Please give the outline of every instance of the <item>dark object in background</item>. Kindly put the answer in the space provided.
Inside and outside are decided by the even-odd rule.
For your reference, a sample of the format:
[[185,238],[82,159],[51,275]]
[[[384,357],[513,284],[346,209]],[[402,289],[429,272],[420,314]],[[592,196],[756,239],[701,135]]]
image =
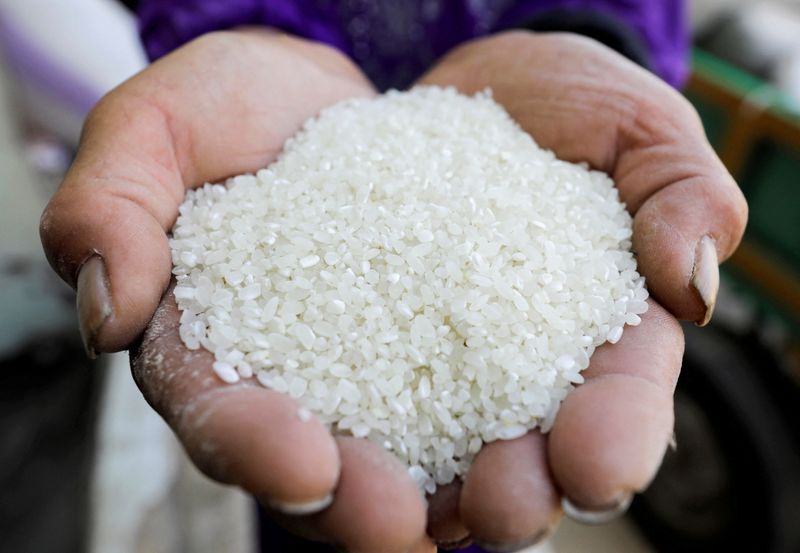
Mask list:
[[630,27],[623,22],[599,10],[587,9],[574,9],[556,8],[543,11],[537,14],[523,26],[527,29],[539,32],[564,32],[577,34],[591,38],[605,45],[645,68],[651,68],[650,58],[647,46],[641,37]]
[[259,551],[265,552],[296,553],[336,553],[337,549],[330,545],[317,542],[312,542],[296,536],[290,533],[275,522],[258,506],[258,543],[261,545]]
[[121,3],[126,6],[129,10],[134,11],[135,11],[138,5],[138,0],[120,0],[120,4]]
[[33,261],[22,258],[0,258],[0,331],[6,341],[0,340],[0,482],[0,551],[12,553],[83,553],[87,550],[90,478],[94,455],[96,419],[102,374],[85,356],[75,323],[74,298],[64,284],[58,281],[44,261]]
[[686,350],[682,372],[676,392],[676,427],[677,449],[668,452],[655,482],[633,503],[632,514],[659,552],[703,553],[750,551],[765,553],[796,553],[800,547],[800,528],[796,522],[800,507],[800,433],[790,422],[792,412],[800,402],[800,393],[783,372],[774,369],[780,363],[754,334],[738,335],[713,325],[703,330],[685,324]]
[[632,513],[657,550],[663,553],[754,551],[760,553],[800,553],[800,353],[800,250],[796,247],[800,229],[800,196],[797,192],[797,177],[800,166],[800,114],[774,86],[699,48],[693,53],[694,69],[686,93],[703,120],[709,140],[745,194],[750,207],[749,224],[739,248],[722,267],[720,296],[712,325],[701,330],[686,326],[687,345],[684,366],[676,393],[676,420],[677,452],[669,453],[653,485],[632,505]]

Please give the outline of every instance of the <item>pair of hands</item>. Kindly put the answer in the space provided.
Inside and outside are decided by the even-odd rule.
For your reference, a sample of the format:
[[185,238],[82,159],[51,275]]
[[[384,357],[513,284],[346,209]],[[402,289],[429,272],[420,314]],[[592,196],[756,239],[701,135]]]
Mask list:
[[652,480],[670,439],[673,423],[672,394],[681,364],[683,337],[677,318],[706,322],[713,308],[718,282],[717,263],[731,254],[743,232],[747,209],[741,193],[706,141],[698,116],[681,96],[653,76],[597,43],[576,36],[517,32],[481,39],[457,48],[418,81],[423,84],[452,85],[468,95],[491,86],[495,98],[542,145],[566,160],[583,161],[612,175],[634,218],[633,245],[653,298],[640,326],[627,328],[619,344],[598,348],[584,374],[587,381],[567,397],[548,436],[534,431],[519,439],[485,445],[464,482],[442,487],[425,503],[403,466],[388,453],[367,441],[332,435],[316,420],[302,422],[292,399],[249,383],[225,386],[212,375],[210,352],[186,350],[177,333],[179,313],[170,292],[171,263],[167,237],[187,188],[261,168],[273,161],[284,143],[306,119],[338,100],[377,93],[352,62],[330,48],[279,34],[254,30],[208,34],[152,65],[103,99],[88,118],[76,161],[42,217],[41,236],[50,262],[63,278],[77,288],[81,327],[90,352],[132,348],[133,375],[148,401],[172,427],[196,464],[212,478],[242,487],[257,497],[291,531],[356,552],[434,551],[434,543],[453,546],[470,539],[496,550],[511,551],[540,539],[562,516],[561,497],[585,515],[614,509]]

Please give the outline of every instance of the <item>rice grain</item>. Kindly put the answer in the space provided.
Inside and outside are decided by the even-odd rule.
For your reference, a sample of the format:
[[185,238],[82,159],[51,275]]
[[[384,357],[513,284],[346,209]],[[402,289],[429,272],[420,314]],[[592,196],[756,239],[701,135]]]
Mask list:
[[638,324],[647,307],[647,292],[631,251],[631,218],[608,175],[563,161],[538,146],[486,92],[467,98],[450,89],[419,87],[407,92],[390,92],[377,98],[350,100],[326,109],[287,142],[277,162],[253,175],[241,175],[221,184],[208,184],[187,194],[171,238],[176,300],[182,312],[180,335],[188,349],[207,348],[215,354],[214,372],[226,383],[253,376],[264,386],[298,399],[303,421],[311,412],[334,430],[369,439],[400,457],[421,489],[430,491],[466,472],[483,442],[516,438],[535,427],[548,431],[567,392],[580,381],[593,351],[604,342],[619,342],[625,325]]

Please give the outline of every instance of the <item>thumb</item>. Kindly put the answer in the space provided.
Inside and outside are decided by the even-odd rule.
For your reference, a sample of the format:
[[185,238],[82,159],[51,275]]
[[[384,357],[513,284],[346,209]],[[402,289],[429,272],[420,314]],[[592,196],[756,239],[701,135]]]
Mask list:
[[144,330],[169,282],[171,262],[166,230],[172,226],[185,190],[179,168],[174,156],[163,154],[173,150],[165,119],[154,107],[137,106],[135,122],[130,120],[131,110],[118,110],[119,105],[113,94],[95,109],[87,122],[79,155],[60,188],[43,213],[40,225],[40,233],[45,253],[50,263],[63,279],[77,289],[77,299],[80,327],[87,353],[91,356],[100,351],[115,351],[125,348]]

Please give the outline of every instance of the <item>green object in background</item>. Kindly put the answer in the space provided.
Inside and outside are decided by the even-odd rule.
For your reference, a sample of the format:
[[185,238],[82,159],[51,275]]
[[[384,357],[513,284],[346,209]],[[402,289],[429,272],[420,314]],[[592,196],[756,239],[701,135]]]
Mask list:
[[[696,49],[693,53],[692,58],[693,71],[708,80],[712,81],[727,92],[731,98],[737,98],[742,99],[763,87],[764,83],[750,74],[723,61],[708,53]],[[711,143],[718,152],[721,148],[726,134],[730,129],[733,117],[729,112],[729,107],[716,103],[693,91],[691,86],[686,92],[686,96],[696,108],[703,122],[706,133]]]
[[753,75],[700,49],[695,49],[692,53],[692,64],[694,72],[700,72],[707,78],[714,80],[734,94],[741,97],[764,87],[766,83]]
[[678,449],[667,451],[657,478],[632,504],[632,515],[659,553],[703,553],[711,551],[752,551],[762,553],[800,553],[800,525],[796,524],[800,497],[800,334],[800,115],[776,88],[700,50],[694,54],[694,70],[686,94],[700,114],[712,144],[741,187],[750,205],[750,221],[741,245],[722,269],[719,303],[710,327],[701,329],[684,324],[686,343],[682,373],[675,391],[675,427]]
[[685,94],[698,110],[710,141],[737,180],[749,203],[750,217],[742,248],[723,268],[724,275],[736,282],[765,314],[776,315],[791,329],[796,342],[800,343],[800,113],[796,108],[797,104],[769,84],[728,63],[700,50],[693,53],[693,75]]
[[749,163],[744,167],[739,181],[747,196],[751,211],[748,232],[760,243],[767,245],[796,271],[800,274],[800,151],[769,141],[763,141],[755,146]]
[[717,150],[721,147],[722,141],[729,126],[729,121],[724,111],[718,107],[702,101],[700,98],[687,94],[687,98],[691,101],[697,110],[703,122],[706,134],[713,147]]

